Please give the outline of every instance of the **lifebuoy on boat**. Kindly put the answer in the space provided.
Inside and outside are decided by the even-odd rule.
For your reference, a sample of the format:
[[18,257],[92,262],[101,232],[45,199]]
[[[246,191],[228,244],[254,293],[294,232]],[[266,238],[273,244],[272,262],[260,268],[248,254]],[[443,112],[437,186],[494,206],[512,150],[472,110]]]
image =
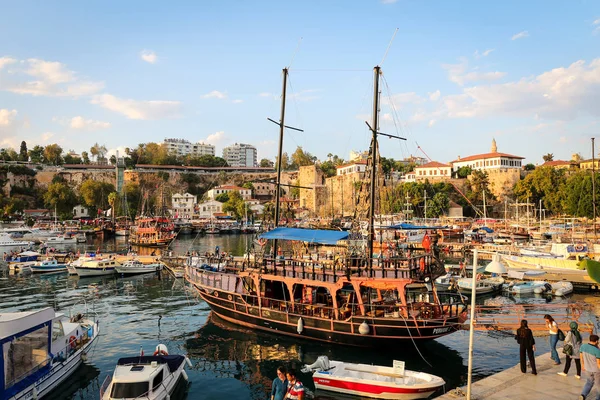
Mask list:
[[476,276],[476,280],[478,281],[482,279],[482,275],[481,274],[477,274]]
[[579,243],[575,245],[575,250],[578,251],[583,251],[584,249],[584,245],[580,243]]
[[160,348],[160,346],[157,346],[157,348],[153,354],[153,356],[157,356],[162,355],[166,356],[168,355],[168,351],[164,348]]
[[77,338],[74,336],[70,336],[69,341],[69,345],[73,350],[76,346],[76,344]]
[[266,245],[267,241],[267,239],[263,238],[259,238],[257,241],[260,246],[263,247]]

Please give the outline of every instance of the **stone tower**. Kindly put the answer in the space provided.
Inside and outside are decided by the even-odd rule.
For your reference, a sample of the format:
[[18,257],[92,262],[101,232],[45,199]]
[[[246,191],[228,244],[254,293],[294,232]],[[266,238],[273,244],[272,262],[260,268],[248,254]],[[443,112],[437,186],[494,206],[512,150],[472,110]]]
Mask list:
[[492,140],[491,149],[491,153],[496,153],[497,151],[497,145],[495,139]]

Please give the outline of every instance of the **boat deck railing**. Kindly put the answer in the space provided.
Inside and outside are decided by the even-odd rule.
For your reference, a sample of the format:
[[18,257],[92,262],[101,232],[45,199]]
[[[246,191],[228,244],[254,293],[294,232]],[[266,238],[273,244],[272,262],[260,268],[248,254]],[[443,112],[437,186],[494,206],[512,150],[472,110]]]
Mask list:
[[186,279],[192,283],[199,285],[204,288],[207,296],[230,302],[230,307],[250,313],[257,313],[265,314],[263,310],[273,310],[290,314],[310,316],[328,319],[346,320],[352,317],[417,319],[416,320],[457,317],[467,309],[462,296],[455,293],[437,293],[437,300],[434,292],[409,291],[406,294],[407,305],[402,304],[400,300],[388,298],[364,300],[362,304],[356,302],[340,301],[337,308],[333,307],[331,299],[326,303],[315,302],[302,299],[289,300],[260,297],[254,294],[243,294],[239,296],[219,294],[218,290],[235,293],[237,286],[237,279],[236,275],[226,273],[206,271],[188,267],[186,271]]

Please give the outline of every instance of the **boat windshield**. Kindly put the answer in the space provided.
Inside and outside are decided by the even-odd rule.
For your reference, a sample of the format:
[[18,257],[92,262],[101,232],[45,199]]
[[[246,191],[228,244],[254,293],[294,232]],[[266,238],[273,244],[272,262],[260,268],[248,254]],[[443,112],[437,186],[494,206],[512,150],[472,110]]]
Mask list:
[[4,353],[4,387],[7,388],[27,377],[48,364],[49,355],[48,326],[46,325],[31,332],[6,342],[1,346]]
[[111,393],[111,398],[135,398],[140,397],[144,395],[148,392],[149,388],[149,383],[145,381],[141,382],[125,383],[114,383]]

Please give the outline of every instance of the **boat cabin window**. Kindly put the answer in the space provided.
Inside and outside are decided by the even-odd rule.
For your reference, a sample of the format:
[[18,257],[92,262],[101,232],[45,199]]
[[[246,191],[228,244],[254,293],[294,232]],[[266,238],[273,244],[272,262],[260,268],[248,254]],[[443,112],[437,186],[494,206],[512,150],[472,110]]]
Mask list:
[[140,397],[144,395],[148,392],[148,387],[150,383],[143,381],[142,382],[124,383],[114,383],[111,393],[111,398],[135,398]]
[[64,329],[61,321],[59,320],[55,320],[57,321],[53,321],[52,328],[52,340],[53,342],[64,335]]
[[152,385],[153,389],[153,390],[157,390],[157,389],[161,384],[163,380],[163,370],[161,369],[159,373],[154,377]]
[[5,389],[20,381],[26,378],[32,373],[47,365],[49,356],[48,326],[44,326],[40,328],[3,344],[2,348],[4,363]]

